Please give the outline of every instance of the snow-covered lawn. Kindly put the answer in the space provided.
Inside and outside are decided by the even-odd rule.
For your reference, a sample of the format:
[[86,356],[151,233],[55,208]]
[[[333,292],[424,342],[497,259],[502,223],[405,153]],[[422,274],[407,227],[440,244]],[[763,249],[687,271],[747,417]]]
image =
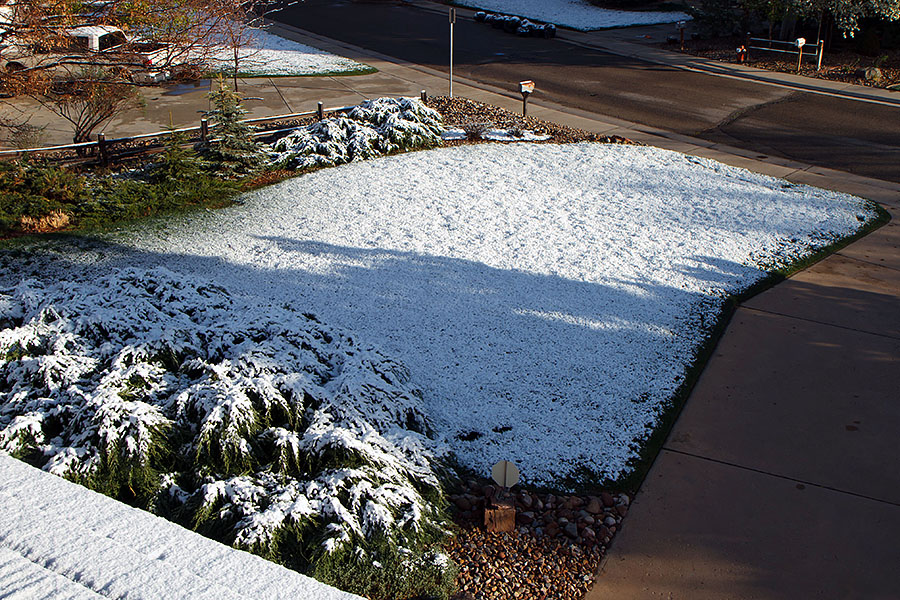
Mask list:
[[514,459],[530,482],[551,482],[581,466],[611,477],[622,475],[678,385],[726,297],[764,278],[768,267],[792,261],[857,229],[874,214],[860,199],[788,183],[710,161],[647,147],[579,143],[575,145],[481,145],[407,154],[324,170],[245,195],[242,206],[160,222],[114,237],[123,248],[103,250],[98,270],[114,265],[156,266],[192,273],[223,286],[318,314],[327,323],[348,330],[406,364],[438,434],[449,440],[462,463],[484,473],[498,459]]
[[616,27],[670,23],[691,18],[687,14],[680,12],[624,11],[599,8],[583,0],[456,0],[457,4],[505,14],[515,15],[584,31]]
[[[247,76],[297,76],[364,72],[373,70],[368,66],[346,58],[284,38],[261,29],[250,28],[249,42],[239,50],[239,71]],[[233,70],[234,66],[233,52],[231,48],[224,47],[213,56],[213,68],[229,70]]]

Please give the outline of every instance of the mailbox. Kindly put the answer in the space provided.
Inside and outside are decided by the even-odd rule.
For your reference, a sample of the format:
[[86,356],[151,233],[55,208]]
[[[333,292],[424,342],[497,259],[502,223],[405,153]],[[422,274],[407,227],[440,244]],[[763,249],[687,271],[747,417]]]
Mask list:
[[525,81],[521,81],[519,85],[520,85],[520,91],[523,95],[527,95],[533,93],[535,88],[535,83],[530,80]]

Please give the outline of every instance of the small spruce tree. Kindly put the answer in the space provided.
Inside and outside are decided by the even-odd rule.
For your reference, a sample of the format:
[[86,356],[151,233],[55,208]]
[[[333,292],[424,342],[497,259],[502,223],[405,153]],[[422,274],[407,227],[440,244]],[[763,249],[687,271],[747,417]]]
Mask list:
[[170,126],[170,134],[166,141],[166,147],[162,155],[162,161],[156,165],[154,176],[154,182],[164,187],[175,189],[199,175],[203,164],[196,152],[186,146],[187,138],[183,132],[176,131],[174,126]]
[[236,176],[248,174],[260,167],[262,162],[261,146],[252,138],[250,129],[241,119],[247,113],[242,105],[241,95],[230,88],[226,81],[220,76],[218,82],[218,90],[209,93],[214,108],[204,114],[210,120],[215,132],[214,140],[207,143],[203,150],[204,156],[220,171]]

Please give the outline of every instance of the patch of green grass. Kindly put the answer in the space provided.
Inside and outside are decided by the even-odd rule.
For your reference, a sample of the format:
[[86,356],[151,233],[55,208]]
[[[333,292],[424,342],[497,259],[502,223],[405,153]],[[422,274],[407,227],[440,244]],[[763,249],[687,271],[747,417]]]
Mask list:
[[366,544],[365,551],[360,553],[352,545],[323,556],[315,564],[311,574],[314,578],[325,583],[366,597],[403,600],[412,599],[425,599],[446,600],[455,590],[456,569],[440,567],[435,561],[436,555],[430,552],[414,551],[409,554],[401,553],[395,544],[388,540],[383,539]]

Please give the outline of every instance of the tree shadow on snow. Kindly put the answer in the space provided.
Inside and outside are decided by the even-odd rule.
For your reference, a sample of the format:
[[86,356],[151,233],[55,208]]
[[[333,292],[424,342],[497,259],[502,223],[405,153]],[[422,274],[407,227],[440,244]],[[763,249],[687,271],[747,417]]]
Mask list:
[[[375,344],[408,366],[414,383],[423,388],[427,409],[464,463],[486,468],[498,459],[513,459],[532,472],[566,475],[586,465],[595,472],[614,472],[633,459],[632,441],[648,436],[662,407],[675,394],[721,302],[675,287],[636,281],[586,282],[519,270],[499,269],[469,260],[376,248],[357,248],[286,237],[250,238],[281,267],[240,264],[226,258],[150,252],[100,240],[59,236],[55,239],[21,251],[10,250],[0,253],[3,286],[31,276],[44,281],[95,279],[115,268],[160,267],[210,280],[228,289],[258,297],[264,303],[289,304],[298,311],[315,313],[325,324],[353,332],[362,342]],[[694,263],[692,275],[711,282],[747,267],[711,259]]]

